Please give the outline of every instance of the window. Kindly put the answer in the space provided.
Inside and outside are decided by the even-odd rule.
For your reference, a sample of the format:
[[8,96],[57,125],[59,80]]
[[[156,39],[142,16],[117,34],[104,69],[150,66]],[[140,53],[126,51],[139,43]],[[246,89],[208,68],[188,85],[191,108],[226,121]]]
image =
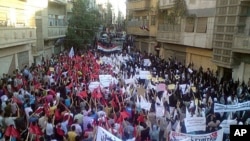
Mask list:
[[155,25],[156,24],[156,20],[155,22],[156,18],[155,16],[151,16],[151,25]]
[[207,17],[201,17],[203,18],[198,18],[197,25],[197,27],[196,32],[199,33],[206,33],[207,29]]
[[185,32],[194,32],[195,18],[191,17],[193,18],[187,18],[186,21]]

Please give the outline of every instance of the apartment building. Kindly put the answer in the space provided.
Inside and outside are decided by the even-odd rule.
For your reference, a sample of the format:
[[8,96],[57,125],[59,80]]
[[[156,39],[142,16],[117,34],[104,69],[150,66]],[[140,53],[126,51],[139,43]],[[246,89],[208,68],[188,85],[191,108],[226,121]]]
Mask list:
[[156,38],[158,26],[157,18],[158,8],[158,0],[128,0],[126,4],[127,10],[127,24],[127,34],[131,35],[134,37],[135,41],[134,45],[135,47],[143,52],[146,52],[156,54],[155,49],[154,49],[157,44]]
[[244,81],[246,84],[249,80],[250,76],[250,56],[249,58],[250,50],[250,20],[250,0],[218,0],[216,4],[216,15],[214,35],[213,42],[213,61],[218,67],[219,72],[221,76],[224,76],[228,78],[232,78],[236,80]]
[[67,0],[46,0],[47,2],[47,7],[41,10],[36,12],[36,26],[37,30],[36,31],[37,39],[36,46],[33,50],[34,61],[36,64],[40,64],[42,60],[42,59],[46,60],[50,58],[53,54],[57,54],[61,51],[63,50],[63,44],[64,38],[66,35],[68,18],[67,20],[67,12],[71,12],[66,10],[73,10],[68,8],[67,7]]
[[37,41],[36,32],[35,15],[36,11],[43,9],[46,5],[43,0],[32,0],[28,1],[24,0],[0,0],[0,32],[1,30],[0,37],[0,77],[4,73],[12,74],[13,70],[18,69],[16,68],[22,69],[26,65],[30,65],[33,61],[32,53],[32,49],[36,46],[36,39]]
[[214,26],[216,6],[216,0],[163,0],[159,0],[158,29],[156,39],[159,45],[160,49],[160,55],[165,58],[176,58],[178,61],[186,64],[193,63],[195,70],[202,66],[205,71],[208,67],[215,72],[217,70],[217,66],[212,62],[213,50],[212,45]]

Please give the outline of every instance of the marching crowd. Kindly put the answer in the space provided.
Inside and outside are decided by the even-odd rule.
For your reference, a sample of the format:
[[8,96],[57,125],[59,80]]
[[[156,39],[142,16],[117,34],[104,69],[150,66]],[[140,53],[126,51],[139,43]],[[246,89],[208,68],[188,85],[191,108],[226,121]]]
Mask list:
[[[69,141],[88,141],[97,140],[97,127],[101,127],[113,135],[122,140],[149,141],[160,141],[173,140],[169,137],[171,131],[196,135],[210,133],[221,129],[220,125],[225,119],[235,120],[237,124],[250,124],[249,111],[219,112],[221,113],[214,112],[214,104],[218,103],[226,105],[240,103],[248,100],[250,84],[233,80],[228,80],[224,79],[218,80],[216,73],[208,68],[193,69],[193,64],[186,65],[178,62],[178,58],[169,58],[165,60],[154,55],[143,52],[132,52],[129,54],[125,51],[121,53],[105,54],[101,53],[96,50],[90,50],[86,52],[76,51],[70,57],[68,52],[63,52],[57,56],[53,55],[50,60],[44,60],[41,64],[30,67],[26,66],[20,70],[14,70],[12,74],[3,74],[0,85],[1,108],[0,111],[0,132],[1,140],[35,140],[58,141],[68,140]],[[184,122],[188,115],[189,118],[198,117],[205,117],[205,130],[188,132]],[[99,75],[109,75],[113,77],[108,86],[97,86],[90,89],[91,82],[99,82]],[[139,71],[150,72],[149,76],[145,77]],[[228,134],[224,134],[223,140],[229,140]],[[157,86],[160,84],[164,84],[160,91]],[[144,64],[146,60],[150,60],[148,64]],[[111,138],[106,139],[101,140],[115,140]]]

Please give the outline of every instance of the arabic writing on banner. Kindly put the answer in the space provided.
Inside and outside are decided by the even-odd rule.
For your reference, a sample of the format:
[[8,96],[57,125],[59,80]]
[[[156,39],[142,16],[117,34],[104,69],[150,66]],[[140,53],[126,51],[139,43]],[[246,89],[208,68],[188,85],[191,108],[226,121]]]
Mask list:
[[188,117],[190,118],[185,118],[184,121],[187,133],[193,132],[196,131],[206,131],[206,118],[204,117]]
[[118,138],[103,128],[98,126],[96,138],[96,141],[122,141],[122,140]]
[[244,102],[232,105],[226,105],[215,103],[214,104],[214,112],[233,112],[237,111],[250,110],[250,101],[246,101],[248,102]]
[[104,87],[109,87],[109,86],[112,81],[112,76],[110,75],[99,75],[100,84]]
[[169,141],[182,141],[187,139],[188,137],[189,139],[189,141],[222,141],[223,139],[223,129],[221,129],[219,130],[211,133],[205,134],[201,134],[197,135],[189,134],[180,133],[173,131],[171,131],[169,137]]
[[225,134],[230,134],[230,125],[237,125],[237,120],[223,120],[220,124],[220,128],[221,126]]

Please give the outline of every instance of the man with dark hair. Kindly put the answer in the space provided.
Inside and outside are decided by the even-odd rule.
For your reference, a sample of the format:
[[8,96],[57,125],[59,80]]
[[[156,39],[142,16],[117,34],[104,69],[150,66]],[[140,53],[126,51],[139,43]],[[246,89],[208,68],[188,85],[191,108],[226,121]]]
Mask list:
[[71,126],[71,132],[70,130],[67,134],[67,137],[68,141],[76,141],[77,133],[74,131],[76,130],[75,126]]

